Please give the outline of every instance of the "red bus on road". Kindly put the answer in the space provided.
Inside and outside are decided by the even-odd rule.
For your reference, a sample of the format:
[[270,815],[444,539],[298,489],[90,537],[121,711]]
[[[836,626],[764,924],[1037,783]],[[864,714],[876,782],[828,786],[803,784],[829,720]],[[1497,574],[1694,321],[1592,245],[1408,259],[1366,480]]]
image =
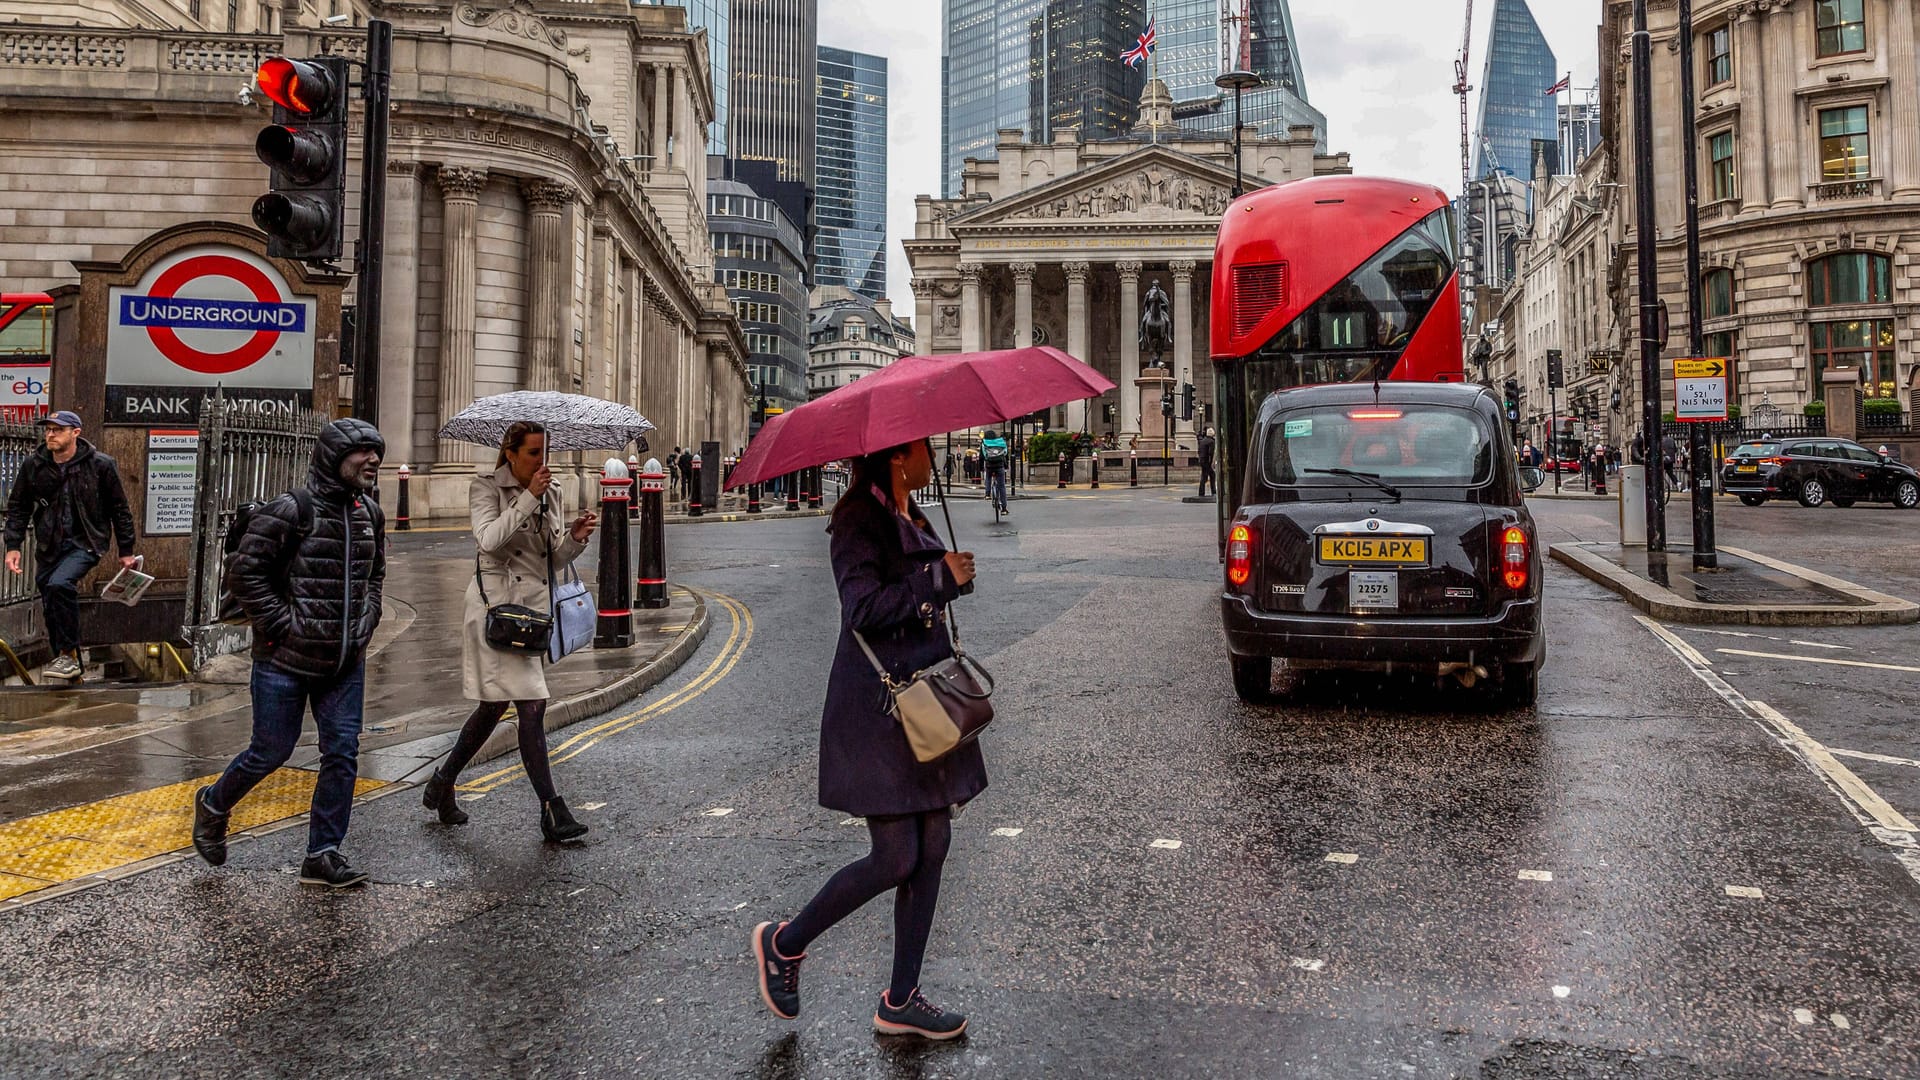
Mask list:
[[0,420],[19,423],[29,422],[47,414],[53,354],[53,299],[44,293],[0,293]]
[[1216,378],[1222,523],[1237,506],[1253,422],[1266,395],[1293,386],[1374,380],[1465,381],[1453,209],[1446,192],[1430,185],[1385,179],[1333,175],[1283,184],[1249,193],[1231,205],[1220,227],[1213,267],[1210,351]]

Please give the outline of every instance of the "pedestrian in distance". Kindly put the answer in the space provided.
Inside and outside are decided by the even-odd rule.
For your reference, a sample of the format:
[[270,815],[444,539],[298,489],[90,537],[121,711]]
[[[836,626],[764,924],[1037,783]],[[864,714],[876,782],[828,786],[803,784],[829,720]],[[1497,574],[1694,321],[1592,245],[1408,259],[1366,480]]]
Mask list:
[[1677,476],[1676,472],[1682,461],[1682,455],[1677,442],[1671,434],[1667,434],[1662,437],[1661,448],[1662,466],[1669,489],[1684,490],[1684,476]]
[[1630,460],[1633,465],[1644,465],[1646,461],[1646,440],[1643,432],[1637,432],[1632,440],[1630,448]]
[[537,422],[519,421],[507,427],[494,469],[476,474],[469,487],[471,529],[477,546],[475,572],[466,589],[463,628],[463,695],[478,704],[464,724],[446,761],[425,784],[422,803],[448,825],[465,824],[470,816],[458,807],[454,791],[459,773],[485,743],[511,704],[515,710],[519,757],[540,803],[540,828],[545,840],[558,843],[579,843],[589,829],[574,818],[553,785],[544,722],[549,692],[544,673],[547,657],[492,649],[484,639],[488,607],[504,603],[551,611],[555,569],[569,565],[584,552],[598,517],[589,509],[566,521],[560,491],[546,463],[546,429]]
[[968,802],[988,786],[978,742],[967,742],[935,762],[918,762],[897,719],[890,713],[887,690],[859,642],[863,638],[893,678],[901,680],[954,654],[944,621],[951,601],[971,591],[975,570],[971,552],[948,552],[911,495],[931,481],[932,451],[924,439],[856,459],[847,493],[838,501],[829,527],[831,560],[840,599],[841,627],[822,717],[818,798],[826,808],[866,819],[873,847],[867,856],[840,869],[790,922],[761,922],[751,936],[762,1000],[776,1016],[793,1020],[799,1013],[799,971],[808,948],[820,935],[889,889],[894,891],[894,959],[889,983],[872,1022],[877,1032],[950,1040],[966,1031],[965,1015],[931,1005],[918,985],[950,839],[952,809]]
[[676,445],[666,459],[666,466],[669,478],[669,496],[675,498],[679,497],[682,491],[683,485],[679,463],[681,448]]
[[681,479],[681,499],[690,501],[695,495],[693,488],[695,482],[694,455],[690,447],[681,452],[678,460],[679,472]]
[[1207,427],[1198,440],[1198,454],[1200,474],[1198,497],[1207,497],[1209,486],[1212,486],[1215,496],[1219,495],[1214,470],[1216,443],[1213,428]]
[[52,660],[43,671],[46,678],[77,682],[84,674],[80,653],[79,581],[97,564],[112,544],[117,546],[122,569],[136,565],[134,522],[115,461],[81,436],[82,420],[76,413],[62,409],[38,421],[44,443],[22,462],[7,499],[4,530],[6,569],[15,576],[24,573],[23,545],[30,528],[35,540],[35,582],[41,597]]
[[212,866],[224,864],[229,815],[249,791],[286,762],[296,745],[308,707],[313,713],[321,759],[312,799],[307,850],[298,879],[303,884],[340,888],[364,883],[368,874],[351,866],[339,849],[348,828],[357,773],[358,740],[362,726],[366,648],[380,620],[386,561],[383,516],[374,494],[385,440],[373,426],[348,417],[320,430],[305,486],[253,509],[224,571],[226,587],[244,611],[252,632],[252,734],[249,746],[229,764],[217,781],[195,793],[192,840],[197,853]]
[[983,439],[981,454],[986,476],[987,494],[993,505],[1003,516],[1010,513],[1007,503],[1007,472],[1010,462],[1010,454],[1007,441],[994,430],[989,430]]
[[943,468],[944,472],[944,477],[946,485],[950,487],[952,485],[955,471],[955,459],[950,449],[945,455]]

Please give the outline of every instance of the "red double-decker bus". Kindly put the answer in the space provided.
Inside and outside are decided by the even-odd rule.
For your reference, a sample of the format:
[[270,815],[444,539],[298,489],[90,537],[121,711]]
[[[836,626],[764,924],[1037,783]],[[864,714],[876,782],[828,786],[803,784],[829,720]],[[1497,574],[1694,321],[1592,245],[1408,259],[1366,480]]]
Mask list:
[[1307,179],[1254,191],[1233,202],[1220,227],[1213,267],[1210,352],[1215,369],[1222,523],[1237,509],[1252,423],[1264,398],[1274,391],[1302,385],[1379,380],[1464,381],[1464,363],[1453,210],[1446,193],[1430,185],[1386,179],[1342,176]]
[[53,300],[45,293],[0,293],[0,420],[18,423],[29,422],[47,414],[53,356]]

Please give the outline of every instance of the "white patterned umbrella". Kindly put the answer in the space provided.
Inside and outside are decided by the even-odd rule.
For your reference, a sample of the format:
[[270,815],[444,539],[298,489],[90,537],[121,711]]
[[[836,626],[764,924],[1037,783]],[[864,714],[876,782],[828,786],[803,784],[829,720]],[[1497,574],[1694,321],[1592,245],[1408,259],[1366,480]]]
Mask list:
[[587,396],[551,391],[515,391],[476,400],[453,417],[438,432],[440,438],[498,448],[511,423],[530,420],[540,422],[547,431],[547,451],[620,450],[638,439],[645,449],[643,435],[656,427],[630,406]]

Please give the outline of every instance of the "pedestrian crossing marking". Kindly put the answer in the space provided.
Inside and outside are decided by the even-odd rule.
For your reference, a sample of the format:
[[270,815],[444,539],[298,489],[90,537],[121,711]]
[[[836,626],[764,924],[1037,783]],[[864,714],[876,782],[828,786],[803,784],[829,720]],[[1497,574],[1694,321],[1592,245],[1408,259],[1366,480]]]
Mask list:
[[734,809],[729,807],[715,807],[702,812],[702,816],[715,817],[721,817],[728,816],[734,813]]
[[[0,901],[21,896],[59,884],[103,873],[189,847],[196,790],[219,779],[217,774],[28,817],[0,825]],[[311,801],[317,773],[304,769],[282,768],[267,777],[231,811],[231,834],[307,813]],[[363,779],[356,781],[355,796],[386,786],[382,782]]]
[[1182,846],[1182,842],[1174,839],[1155,839],[1150,844],[1150,848],[1170,850],[1178,849]]
[[1552,871],[1530,870],[1525,869],[1518,871],[1518,880],[1542,882],[1552,882],[1554,878]]
[[1760,888],[1749,886],[1727,885],[1723,887],[1726,895],[1733,898],[1764,899],[1764,893]]
[[1015,827],[1003,827],[992,829],[992,835],[1002,837],[1016,837],[1024,831],[1023,828]]
[[1360,857],[1357,853],[1331,852],[1325,856],[1324,861],[1337,864],[1350,865],[1356,864]]

